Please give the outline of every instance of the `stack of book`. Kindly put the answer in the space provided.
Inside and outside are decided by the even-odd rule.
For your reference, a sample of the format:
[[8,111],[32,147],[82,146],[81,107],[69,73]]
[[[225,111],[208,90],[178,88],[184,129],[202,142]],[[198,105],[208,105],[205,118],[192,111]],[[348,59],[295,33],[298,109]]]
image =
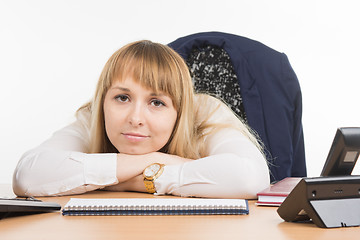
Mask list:
[[258,198],[257,205],[270,206],[280,206],[289,194],[295,187],[300,181],[303,178],[292,177],[288,177],[270,186],[257,194]]

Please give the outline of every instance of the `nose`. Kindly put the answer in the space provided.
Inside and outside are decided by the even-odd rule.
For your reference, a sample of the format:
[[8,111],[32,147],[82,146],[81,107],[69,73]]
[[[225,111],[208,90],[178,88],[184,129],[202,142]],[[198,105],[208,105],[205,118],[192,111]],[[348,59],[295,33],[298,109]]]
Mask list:
[[130,109],[129,116],[129,123],[133,126],[140,126],[144,125],[144,110],[141,104],[134,104],[132,108]]

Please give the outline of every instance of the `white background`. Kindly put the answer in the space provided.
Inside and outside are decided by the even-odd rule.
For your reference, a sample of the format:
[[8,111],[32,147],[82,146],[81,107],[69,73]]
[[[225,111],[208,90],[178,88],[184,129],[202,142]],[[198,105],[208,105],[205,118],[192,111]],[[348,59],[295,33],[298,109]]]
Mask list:
[[135,40],[148,39],[166,44],[180,37],[194,33],[206,31],[219,31],[232,33],[257,40],[281,52],[286,53],[299,79],[303,94],[303,121],[308,171],[308,176],[318,176],[326,158],[337,127],[346,126],[360,126],[359,91],[360,37],[358,33],[360,20],[358,1],[306,0],[297,1],[281,0],[220,0],[179,0],[175,1],[165,0],[110,1],[70,0],[53,1],[47,0],[0,0],[0,115],[0,183],[11,183],[13,170],[22,153],[40,143],[47,138],[56,130],[73,121],[75,110],[92,97],[98,77],[103,66],[112,53],[124,44]]

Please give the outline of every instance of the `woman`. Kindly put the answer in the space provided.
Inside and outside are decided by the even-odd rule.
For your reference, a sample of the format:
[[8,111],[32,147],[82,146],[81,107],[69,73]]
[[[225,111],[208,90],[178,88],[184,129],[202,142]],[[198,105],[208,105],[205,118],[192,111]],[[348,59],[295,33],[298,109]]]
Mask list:
[[97,189],[116,191],[135,191],[182,196],[225,198],[256,198],[256,193],[269,185],[269,176],[267,164],[262,152],[261,146],[254,135],[232,112],[224,103],[210,96],[194,94],[189,70],[181,57],[169,47],[148,41],[140,41],[126,45],[111,56],[101,74],[93,100],[79,109],[77,113],[77,121],[55,133],[52,137],[37,147],[24,154],[20,160],[14,174],[13,185],[14,192],[20,196],[40,196],[77,194]]

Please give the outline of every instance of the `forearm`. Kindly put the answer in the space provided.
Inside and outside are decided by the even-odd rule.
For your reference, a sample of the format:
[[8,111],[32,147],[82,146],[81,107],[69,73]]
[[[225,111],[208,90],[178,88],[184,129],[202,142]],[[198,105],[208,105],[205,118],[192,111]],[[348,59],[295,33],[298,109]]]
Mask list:
[[38,148],[24,154],[18,164],[14,173],[13,186],[15,194],[22,196],[41,196],[60,195],[77,194],[93,190],[117,183],[116,174],[116,154],[87,154],[79,152],[70,151],[52,150]]
[[57,131],[48,139],[36,147],[23,154],[14,172],[13,183],[13,187],[14,193],[20,196],[44,196],[59,195],[78,194],[118,183],[116,176],[116,154],[86,154],[89,150],[89,134],[87,125],[90,115],[88,111],[79,113],[77,121]]
[[115,191],[128,191],[147,192],[143,181],[143,177],[142,173],[146,167],[153,163],[160,163],[164,164],[168,166],[175,165],[180,165],[186,162],[192,161],[192,159],[188,159],[173,155],[159,152],[155,152],[147,154],[141,155],[137,155],[117,154],[117,178],[119,183],[115,185],[106,187],[104,190]]
[[[182,164],[172,165],[166,165],[163,174],[154,183],[159,194],[169,194],[186,197],[192,196],[197,197],[226,198],[244,198],[248,199],[255,198],[257,193],[269,185],[269,176],[268,169],[264,161],[260,159],[252,159],[240,158],[233,154],[221,154]],[[142,174],[140,174],[119,184],[104,188],[110,191],[127,191],[146,192]]]
[[155,152],[142,155],[133,155],[121,154],[121,153],[117,155],[117,178],[120,184],[142,174],[143,170],[148,166],[153,163],[161,163],[167,165],[171,165],[182,164],[186,162],[192,161],[192,159],[181,158],[181,157],[169,154],[158,152]]
[[159,194],[169,194],[186,197],[192,196],[197,197],[224,198],[242,198],[251,199],[256,197],[256,193],[269,186],[269,172],[265,160],[257,159],[241,158],[233,154],[221,154],[201,159],[181,165],[166,166],[163,173],[154,183]]
[[202,158],[195,161],[186,163],[182,165],[166,166],[163,173],[154,183],[159,194],[171,194],[181,196],[212,197],[213,198],[255,198],[257,192],[267,187],[270,183],[268,166],[265,158],[252,142],[238,131],[230,129],[221,131],[207,139],[209,152],[208,157]]
[[[61,195],[78,194],[116,184],[120,182],[125,182],[137,176],[141,175],[144,169],[153,162],[158,162],[170,165],[190,160],[180,158],[176,156],[160,153],[154,153],[145,155],[101,154],[89,154],[72,151],[64,151],[39,147],[24,154],[19,162],[14,174],[13,189],[16,195],[23,196],[42,196]],[[132,182],[125,183],[129,186]],[[136,187],[138,190],[139,183]]]

